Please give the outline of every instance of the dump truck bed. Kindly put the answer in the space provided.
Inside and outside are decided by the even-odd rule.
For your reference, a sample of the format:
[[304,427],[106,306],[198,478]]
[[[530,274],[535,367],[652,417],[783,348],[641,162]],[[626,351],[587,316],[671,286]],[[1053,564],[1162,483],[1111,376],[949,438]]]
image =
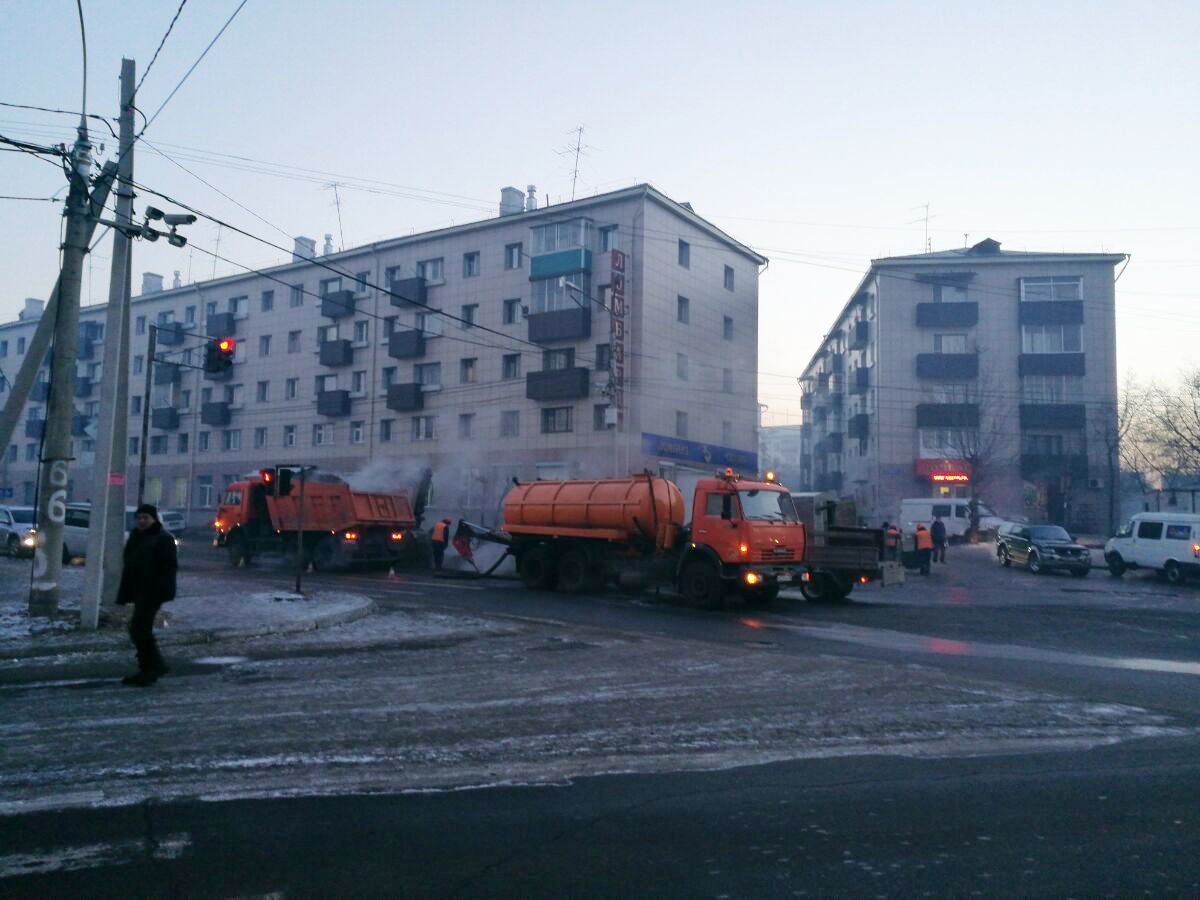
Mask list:
[[[304,531],[336,530],[372,526],[387,528],[408,529],[415,527],[415,520],[407,497],[400,494],[354,492],[344,485],[316,484],[305,485]],[[290,495],[283,497],[267,496],[267,504],[273,526],[276,530],[294,530],[298,527],[300,491],[294,487]]]

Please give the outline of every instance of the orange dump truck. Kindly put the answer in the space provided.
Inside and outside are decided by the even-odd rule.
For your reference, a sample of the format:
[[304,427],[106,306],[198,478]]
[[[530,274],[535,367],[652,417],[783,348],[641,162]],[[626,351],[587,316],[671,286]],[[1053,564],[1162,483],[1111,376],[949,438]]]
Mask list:
[[797,518],[789,492],[772,481],[747,480],[727,469],[724,474],[696,483],[691,523],[684,523],[685,507],[680,489],[671,481],[648,474],[598,481],[538,481],[515,485],[504,498],[502,532],[527,587],[575,592],[596,589],[610,581],[629,588],[652,582],[673,586],[696,606],[719,606],[727,593],[736,591],[751,601],[770,601],[784,585],[799,580],[804,570],[805,530]]
[[215,545],[227,548],[232,566],[250,562],[256,555],[266,552],[295,553],[301,528],[306,559],[319,569],[336,569],[357,561],[398,562],[420,552],[417,530],[419,522],[405,493],[354,492],[344,481],[328,476],[306,482],[303,487],[303,512],[301,516],[301,488],[296,481],[282,497],[261,473],[259,477],[231,483],[222,494],[214,522]]

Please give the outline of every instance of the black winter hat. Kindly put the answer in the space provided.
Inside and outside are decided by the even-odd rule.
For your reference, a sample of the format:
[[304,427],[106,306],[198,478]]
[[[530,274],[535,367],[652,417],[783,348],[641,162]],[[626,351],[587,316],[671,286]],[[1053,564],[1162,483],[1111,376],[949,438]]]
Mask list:
[[158,511],[156,507],[151,504],[143,503],[136,508],[135,515],[142,514],[144,513],[150,515],[155,521],[159,521]]

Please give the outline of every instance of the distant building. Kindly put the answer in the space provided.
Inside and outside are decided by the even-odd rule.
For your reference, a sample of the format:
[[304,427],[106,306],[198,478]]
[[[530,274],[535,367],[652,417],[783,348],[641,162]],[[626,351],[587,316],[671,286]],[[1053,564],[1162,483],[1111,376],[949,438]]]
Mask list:
[[1114,268],[1125,255],[1003,251],[995,240],[985,240],[965,249],[875,260],[803,372],[801,405],[804,413],[803,486],[854,496],[861,514],[870,521],[896,518],[903,497],[972,496],[973,485],[994,511],[1086,529],[1107,527],[1110,504],[1119,492],[1109,492],[1111,427],[1116,407]]
[[[532,190],[503,189],[499,217],[319,255],[313,239],[297,238],[293,261],[265,270],[165,290],[162,276],[148,272],[132,305],[128,483],[135,484],[142,406],[151,409],[147,498],[205,521],[225,484],[267,464],[304,462],[382,488],[408,485],[425,464],[435,468],[434,511],[492,521],[512,478],[608,477],[648,468],[686,481],[723,466],[756,470],[758,274],[766,259],[650,186],[638,186],[539,209]],[[89,499],[106,307],[91,306],[81,314],[71,499]],[[0,479],[17,503],[33,501],[48,385],[41,380],[27,405],[26,419],[3,458]],[[18,321],[0,325],[0,367],[12,379],[42,307],[31,299]],[[199,373],[204,336],[236,339],[236,362],[226,377],[214,379]],[[145,396],[148,330],[159,326],[152,390]]]
[[801,459],[803,447],[803,426],[797,425],[787,426],[768,426],[760,428],[759,451],[759,471],[774,470],[779,482],[792,490],[801,490],[802,474]]

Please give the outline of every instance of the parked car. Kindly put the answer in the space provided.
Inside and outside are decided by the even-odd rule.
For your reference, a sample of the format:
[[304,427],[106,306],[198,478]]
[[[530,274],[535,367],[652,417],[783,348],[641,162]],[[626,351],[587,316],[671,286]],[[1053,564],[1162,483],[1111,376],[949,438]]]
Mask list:
[[[91,510],[91,503],[73,503],[66,506],[65,512],[62,560],[66,562],[74,558],[86,556]],[[36,545],[37,531],[33,507],[5,507],[1,509],[9,513],[18,532],[6,536],[1,530],[0,535],[6,554],[21,556],[32,556]],[[184,518],[181,513],[168,510],[160,510],[159,515],[165,529],[173,534],[178,545],[178,535],[175,525],[181,530]],[[136,507],[126,506],[123,527],[125,533],[133,529]],[[0,515],[0,526],[5,521]]]
[[[970,500],[963,498],[916,498],[901,500],[899,527],[906,533],[914,532],[918,523],[930,527],[935,518],[940,518],[945,526],[948,539],[962,537],[970,526]],[[979,529],[983,532],[993,532],[1008,519],[998,515],[985,504],[979,502]]]
[[32,556],[36,538],[34,508],[29,506],[0,506],[0,545],[5,555],[13,557],[25,557]]
[[1170,583],[1179,584],[1190,575],[1200,574],[1200,515],[1176,513],[1154,513],[1146,512],[1135,515],[1105,546],[1105,561],[1111,574],[1118,578],[1128,569],[1146,568],[1155,570]]
[[1017,524],[1003,533],[997,532],[998,554],[1001,565],[1008,566],[1014,563],[1022,565],[1035,574],[1056,569],[1068,570],[1074,577],[1087,577],[1091,567],[1091,557],[1088,549],[1074,542],[1070,534],[1060,526]]

